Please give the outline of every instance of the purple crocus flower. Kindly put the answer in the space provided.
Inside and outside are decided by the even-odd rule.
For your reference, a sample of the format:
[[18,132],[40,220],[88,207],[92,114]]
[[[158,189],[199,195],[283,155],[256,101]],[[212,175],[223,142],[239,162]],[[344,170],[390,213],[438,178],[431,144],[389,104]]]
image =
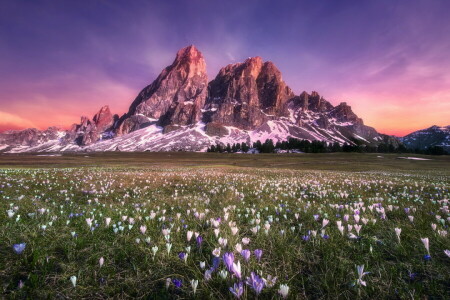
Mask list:
[[237,283],[235,283],[234,286],[229,288],[229,289],[234,296],[239,299],[242,295],[244,290],[243,283],[241,282]]
[[259,262],[262,256],[263,251],[260,249],[255,249],[254,251],[255,257],[256,257]]
[[310,236],[308,235],[303,235],[302,238],[304,241],[308,241],[310,238]]
[[246,249],[245,249],[241,251],[241,254],[245,260],[246,261],[248,262],[250,258],[251,253],[250,250]]
[[13,250],[14,250],[16,254],[20,254],[25,250],[26,244],[27,243],[22,243],[18,244],[14,244],[13,246]]
[[212,269],[215,270],[219,267],[220,262],[220,258],[218,257],[213,257],[212,260]]
[[199,235],[196,240],[197,241],[197,245],[200,247],[203,241],[203,238]]
[[180,279],[173,279],[172,281],[174,285],[178,288],[181,288],[182,284],[182,280]]
[[186,253],[182,252],[180,252],[179,255],[178,255],[181,260],[184,260],[186,256]]
[[223,259],[224,263],[229,271],[231,272],[234,260],[234,254],[231,252],[226,252],[225,254],[224,252]]
[[251,272],[251,276],[249,277],[247,277],[246,283],[254,290],[257,295],[259,295],[264,287],[264,283],[265,284],[263,279],[253,272]]

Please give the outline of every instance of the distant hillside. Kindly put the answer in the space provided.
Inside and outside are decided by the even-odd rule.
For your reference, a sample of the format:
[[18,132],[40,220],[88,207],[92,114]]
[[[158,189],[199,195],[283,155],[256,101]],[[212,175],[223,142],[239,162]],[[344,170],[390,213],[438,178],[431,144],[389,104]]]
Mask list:
[[400,138],[401,142],[409,149],[414,149],[425,150],[437,146],[444,148],[445,151],[450,152],[450,125],[444,127],[434,126],[427,128],[428,129],[419,130],[409,134],[402,138]]

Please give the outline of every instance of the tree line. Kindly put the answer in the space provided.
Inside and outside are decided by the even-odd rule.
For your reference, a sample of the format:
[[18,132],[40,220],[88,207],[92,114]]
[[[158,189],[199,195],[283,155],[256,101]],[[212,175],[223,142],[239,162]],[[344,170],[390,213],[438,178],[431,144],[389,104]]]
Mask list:
[[314,141],[302,140],[294,138],[290,138],[287,140],[274,143],[272,139],[266,139],[264,143],[259,140],[249,145],[246,142],[229,144],[224,145],[220,144],[212,145],[207,148],[207,152],[231,153],[242,152],[246,153],[252,148],[256,150],[260,153],[273,153],[277,150],[283,150],[288,152],[295,151],[299,151],[307,153],[320,153],[343,152],[374,153],[410,153],[436,155],[440,155],[449,154],[441,147],[437,146],[431,147],[425,150],[413,149],[408,149],[401,143],[397,148],[393,144],[385,143],[381,143],[376,146],[372,146],[364,144],[360,141],[355,139],[353,145],[346,143],[342,145],[336,142],[332,143],[328,143],[324,141]]

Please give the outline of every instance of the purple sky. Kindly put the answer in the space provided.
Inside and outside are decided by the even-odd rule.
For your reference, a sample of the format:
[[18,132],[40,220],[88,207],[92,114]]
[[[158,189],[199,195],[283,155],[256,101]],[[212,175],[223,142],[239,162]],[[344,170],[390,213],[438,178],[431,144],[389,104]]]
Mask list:
[[168,0],[162,1],[124,1],[100,0],[78,1],[0,0],[0,130],[30,127],[44,128],[51,125],[67,126],[78,121],[81,114],[91,116],[103,105],[108,103],[114,113],[123,114],[142,87],[153,81],[163,68],[172,62],[178,49],[194,43],[206,58],[209,79],[213,79],[221,66],[258,55],[275,63],[283,74],[283,78],[295,93],[316,90],[334,105],[345,100],[366,123],[385,133],[402,135],[414,130],[434,125],[450,125],[450,1],[429,0],[323,1],[263,1]]

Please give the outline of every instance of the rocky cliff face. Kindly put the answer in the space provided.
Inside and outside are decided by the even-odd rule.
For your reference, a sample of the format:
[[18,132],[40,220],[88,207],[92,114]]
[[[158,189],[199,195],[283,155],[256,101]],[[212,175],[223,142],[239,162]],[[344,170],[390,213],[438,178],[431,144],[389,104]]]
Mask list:
[[142,90],[130,106],[128,113],[121,117],[115,129],[118,134],[122,135],[147,126],[156,122],[162,126],[175,124],[184,125],[194,124],[201,119],[201,110],[204,105],[207,93],[207,85],[206,64],[202,54],[193,46],[189,46],[178,51],[175,60],[170,66],[166,67],[154,82]]
[[82,116],[80,124],[75,124],[65,133],[49,131],[28,130],[0,135],[0,151],[5,148],[9,151],[116,151],[160,151],[179,150],[200,151],[212,144],[221,143],[249,143],[270,138],[275,142],[293,138],[353,144],[361,142],[372,146],[382,142],[397,143],[395,139],[379,134],[374,128],[366,126],[345,102],[334,106],[315,91],[310,93],[305,92],[295,95],[282,79],[281,73],[272,62],[265,62],[259,57],[250,58],[241,63],[231,64],[221,69],[216,77],[208,84],[204,57],[193,45],[179,50],[173,63],[162,71],[156,80],[142,90],[131,104],[127,113],[120,117],[112,115],[108,106],[103,107],[92,119]]
[[69,129],[64,138],[64,140],[68,143],[73,141],[80,146],[84,146],[89,145],[96,142],[101,139],[104,133],[113,126],[115,120],[117,120],[117,116],[113,116],[110,111],[109,106],[106,105],[99,110],[94,116],[92,120],[85,116],[81,117],[81,124],[73,124],[70,130]]
[[204,122],[214,122],[243,129],[251,129],[261,125],[266,121],[285,114],[284,107],[286,101],[295,96],[284,82],[279,71],[272,62],[263,62],[260,57],[255,57],[247,59],[244,63],[233,64],[222,68],[214,80],[210,82],[208,89],[209,93],[205,109]]

